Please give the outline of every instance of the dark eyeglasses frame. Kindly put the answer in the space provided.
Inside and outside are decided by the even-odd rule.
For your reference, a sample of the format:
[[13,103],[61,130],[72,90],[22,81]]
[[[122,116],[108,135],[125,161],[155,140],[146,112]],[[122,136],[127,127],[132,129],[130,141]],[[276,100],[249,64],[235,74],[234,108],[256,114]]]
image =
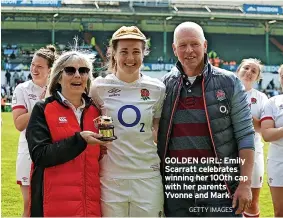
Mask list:
[[66,67],[64,67],[64,69],[65,73],[69,76],[74,76],[77,70],[78,70],[78,71],[80,75],[80,76],[84,76],[88,74],[90,70],[88,67],[79,67],[78,69],[74,67],[70,66]]

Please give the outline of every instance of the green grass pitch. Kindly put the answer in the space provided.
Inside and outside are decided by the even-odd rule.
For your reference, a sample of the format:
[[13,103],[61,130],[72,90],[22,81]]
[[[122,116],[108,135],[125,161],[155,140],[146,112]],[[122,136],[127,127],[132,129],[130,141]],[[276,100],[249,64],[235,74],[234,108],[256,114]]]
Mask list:
[[[19,133],[15,128],[13,122],[11,113],[2,113],[2,129],[1,164],[1,178],[2,186],[1,192],[2,196],[1,201],[2,210],[1,213],[2,217],[6,217],[11,216],[15,217],[17,216],[21,216],[23,207],[22,198],[20,190],[19,185],[16,184],[15,167],[16,160],[17,154],[17,149]],[[264,185],[261,191],[260,198],[261,217],[273,217],[273,209],[271,197],[269,189],[266,180],[266,174],[264,177]],[[265,152],[265,160],[268,148],[268,144],[266,144],[264,148]]]

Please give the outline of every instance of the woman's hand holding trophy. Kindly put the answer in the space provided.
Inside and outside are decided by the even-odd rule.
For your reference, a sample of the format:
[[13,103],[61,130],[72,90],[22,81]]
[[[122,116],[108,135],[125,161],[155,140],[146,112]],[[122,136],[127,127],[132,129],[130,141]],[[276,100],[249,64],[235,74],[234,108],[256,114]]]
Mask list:
[[[97,129],[98,127],[99,133],[101,136],[99,139],[99,140],[104,142],[108,144],[105,144],[108,145],[110,141],[117,139],[117,138],[114,133],[114,127],[112,118],[107,116],[101,116],[95,119],[94,120],[94,124]],[[107,147],[104,145],[101,145],[100,148],[100,158],[101,160],[106,153],[107,155]]]
[[80,133],[81,137],[85,140],[87,144],[92,145],[100,144],[103,145],[107,143],[108,142],[102,141],[99,139],[103,136],[101,134],[95,133],[91,131],[83,131],[81,132]]
[[118,139],[117,138],[114,133],[114,127],[112,118],[107,116],[101,116],[95,119],[94,120],[94,124],[96,128],[98,128],[100,136],[101,135],[103,136],[99,138],[99,140],[104,141],[112,141],[116,139]]

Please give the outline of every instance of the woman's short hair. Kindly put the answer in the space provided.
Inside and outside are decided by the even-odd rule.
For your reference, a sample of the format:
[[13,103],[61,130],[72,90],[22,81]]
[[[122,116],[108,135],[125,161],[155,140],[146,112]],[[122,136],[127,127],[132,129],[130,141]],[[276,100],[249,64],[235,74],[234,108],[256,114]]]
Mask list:
[[259,69],[259,73],[257,79],[258,82],[262,77],[262,75],[263,65],[259,59],[253,58],[246,58],[248,59],[243,59],[237,69],[236,72],[239,72],[240,68],[246,63],[248,62],[249,63],[251,62],[257,65]]
[[59,82],[62,76],[63,70],[64,68],[68,66],[72,66],[73,62],[79,61],[91,70],[89,71],[88,75],[87,86],[85,92],[87,95],[89,94],[92,78],[93,65],[92,64],[93,60],[86,54],[83,53],[79,51],[68,51],[59,56],[58,58],[53,65],[50,76],[50,80],[48,89],[49,93],[49,95],[54,95],[57,91],[61,91],[61,86]]

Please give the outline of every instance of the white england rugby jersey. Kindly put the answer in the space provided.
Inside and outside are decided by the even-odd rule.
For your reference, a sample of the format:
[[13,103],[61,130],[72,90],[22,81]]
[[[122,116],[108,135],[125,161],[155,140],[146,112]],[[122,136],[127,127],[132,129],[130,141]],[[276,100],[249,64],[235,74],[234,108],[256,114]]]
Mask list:
[[[275,125],[275,128],[278,128],[283,127],[283,95],[278,95],[269,99],[265,106],[263,115],[261,120],[269,119],[274,121]],[[275,141],[271,142],[269,146],[268,155],[268,159],[269,159],[282,162],[283,152],[283,138],[280,139]]]
[[[40,100],[40,96],[45,93],[46,87],[41,88],[41,87],[35,84],[34,84],[32,80],[29,80],[16,86],[16,87],[13,94],[12,103],[12,110],[14,110],[18,108],[26,109],[30,114],[36,102]],[[20,134],[19,141],[18,153],[29,153],[28,147],[25,135],[26,131],[27,130],[23,130]]]
[[132,83],[127,83],[120,80],[113,74],[108,74],[105,78],[99,77],[93,81],[91,93],[93,99],[101,110],[103,115],[112,116],[115,129],[115,135],[119,138],[113,141],[111,145],[107,147],[107,153],[100,162],[100,175],[111,178],[148,178],[156,176],[160,174],[159,169],[160,160],[157,153],[157,147],[153,142],[152,128],[153,122],[153,118],[160,118],[165,94],[165,87],[163,83],[157,79],[151,78],[144,75],[138,80]]
[[[264,107],[265,104],[268,100],[267,96],[263,93],[255,89],[250,89],[252,90],[247,91],[248,99],[250,105],[251,111],[252,116],[258,119],[261,119],[263,113]],[[264,145],[261,139],[261,134],[257,132],[255,132],[255,151],[259,152],[263,152],[263,145]]]

